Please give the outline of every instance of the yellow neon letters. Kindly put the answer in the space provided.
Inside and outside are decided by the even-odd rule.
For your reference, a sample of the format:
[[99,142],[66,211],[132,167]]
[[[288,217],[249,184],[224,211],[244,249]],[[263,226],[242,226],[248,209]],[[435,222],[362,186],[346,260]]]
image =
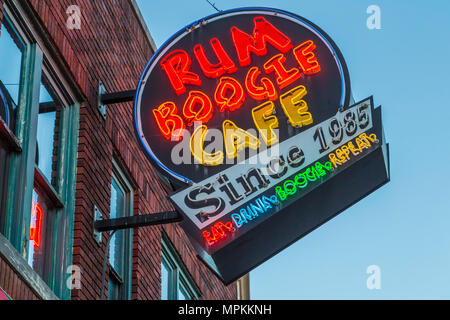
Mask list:
[[279,128],[279,123],[277,118],[274,114],[275,110],[275,106],[273,102],[269,101],[251,110],[254,122],[262,137],[266,143],[267,147],[269,147],[274,144],[278,143],[279,139],[274,129]]
[[333,153],[329,154],[329,158],[335,169],[336,168],[344,164],[351,159],[350,155],[357,156],[362,153],[365,149],[369,149],[372,145],[379,143],[376,135],[372,133],[369,137],[365,132],[355,139],[357,145],[356,147],[352,141],[343,146],[339,148]]
[[307,93],[307,89],[303,86],[298,86],[280,97],[282,107],[292,126],[297,127],[301,127],[309,125],[313,123],[313,118],[310,112],[308,112],[308,106],[306,102],[302,99]]
[[191,138],[190,145],[191,152],[195,159],[201,164],[211,166],[216,166],[222,164],[224,161],[224,155],[223,151],[218,151],[213,154],[204,151],[204,142],[208,129],[205,125],[196,128]]
[[255,150],[259,149],[260,142],[258,138],[246,131],[242,129],[237,127],[231,120],[227,120],[223,122],[223,130],[225,145],[226,154],[229,159],[233,159],[237,157],[239,151],[249,148]]

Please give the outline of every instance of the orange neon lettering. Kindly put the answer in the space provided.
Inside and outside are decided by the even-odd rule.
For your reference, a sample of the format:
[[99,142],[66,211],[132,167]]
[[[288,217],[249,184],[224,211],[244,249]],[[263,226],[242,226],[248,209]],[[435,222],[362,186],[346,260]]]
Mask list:
[[224,222],[220,222],[215,225],[215,226],[223,231],[233,232],[234,230],[234,228],[232,222],[222,223]]
[[293,68],[289,71],[285,68],[283,64],[286,60],[286,57],[282,54],[278,54],[265,63],[264,67],[265,71],[269,74],[273,72],[277,75],[277,83],[281,90],[291,84],[302,76],[301,72],[297,68]]
[[210,62],[206,56],[203,46],[199,44],[194,47],[194,54],[203,72],[207,77],[212,78],[217,78],[221,76],[226,73],[230,74],[234,73],[238,70],[235,64],[228,55],[220,42],[217,38],[213,38],[210,42],[212,48],[219,62],[214,65]]
[[160,130],[163,135],[167,140],[171,140],[178,141],[182,136],[184,132],[185,128],[185,124],[181,117],[177,115],[177,108],[174,103],[169,101],[162,104],[158,109],[154,109],[153,112],[157,124]]
[[204,238],[208,245],[213,245],[216,241],[216,239],[211,237],[211,236],[210,232],[206,231],[202,231],[204,232],[202,234]]
[[256,17],[254,20],[254,26],[253,37],[234,26],[231,29],[232,37],[239,61],[239,62],[242,67],[249,65],[251,61],[250,51],[258,56],[263,56],[267,54],[267,42],[283,53],[288,52],[293,46],[290,39],[266,20],[264,17]]
[[246,77],[245,84],[247,91],[252,98],[256,100],[275,100],[278,98],[278,94],[272,81],[265,77],[261,78],[260,82],[261,82],[262,86],[256,85],[256,81],[261,73],[258,67],[252,67],[249,71]]
[[189,84],[199,86],[201,85],[201,80],[198,75],[194,73],[189,71],[191,64],[191,60],[189,56],[186,51],[182,50],[175,50],[168,54],[161,62],[161,66],[167,75],[171,84],[177,95],[180,95],[186,92],[185,84]]
[[199,91],[191,91],[183,109],[183,115],[187,120],[189,125],[196,121],[200,122],[205,123],[209,121],[213,114],[213,105],[211,101],[207,95]]
[[224,222],[219,222],[215,224],[210,228],[210,231],[203,231],[202,234],[207,244],[211,246],[212,245],[216,244],[227,237],[227,233],[232,234],[235,232],[232,222],[222,223]]
[[309,40],[296,47],[293,51],[297,61],[302,69],[304,74],[309,75],[315,74],[321,71],[320,65],[313,51],[316,49],[314,42]]
[[35,204],[33,208],[32,213],[32,220],[34,220],[33,227],[30,228],[30,240],[34,241],[34,245],[36,248],[40,248],[41,244],[41,236],[42,228],[43,212],[42,208],[39,204]]
[[233,78],[229,77],[222,77],[218,86],[215,93],[215,102],[219,105],[221,113],[227,110],[232,111],[237,109],[241,107],[245,100],[245,93],[243,88],[239,82]]

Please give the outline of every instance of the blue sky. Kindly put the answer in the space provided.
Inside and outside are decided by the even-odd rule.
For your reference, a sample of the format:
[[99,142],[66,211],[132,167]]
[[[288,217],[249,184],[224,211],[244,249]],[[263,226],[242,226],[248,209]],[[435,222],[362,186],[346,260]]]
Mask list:
[[[296,13],[315,23],[332,37],[343,53],[349,68],[353,94],[357,102],[373,94],[376,105],[382,105],[385,131],[391,150],[391,182],[253,271],[251,275],[251,299],[450,299],[450,165],[450,106],[447,95],[450,91],[450,43],[448,35],[450,28],[450,1],[368,0],[330,0],[304,1],[295,0],[261,1],[245,0],[216,0],[216,6],[223,10],[239,7],[254,6],[276,7]],[[186,25],[216,11],[204,0],[173,0],[159,1],[137,0],[156,43],[160,45],[174,33]],[[366,286],[366,268],[372,264],[381,267],[381,290],[368,290]],[[379,5],[381,12],[381,30],[369,30],[366,26],[368,5]]]

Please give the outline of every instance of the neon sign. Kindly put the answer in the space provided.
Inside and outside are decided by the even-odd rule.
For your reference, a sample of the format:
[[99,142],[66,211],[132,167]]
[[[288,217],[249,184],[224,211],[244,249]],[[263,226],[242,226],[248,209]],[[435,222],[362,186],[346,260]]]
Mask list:
[[[194,121],[199,121],[206,124],[212,116],[214,107],[221,112],[238,110],[243,104],[247,94],[255,100],[269,99],[273,101],[278,98],[278,93],[272,81],[265,77],[260,80],[263,86],[256,86],[256,80],[261,73],[258,67],[253,67],[248,71],[245,81],[246,93],[240,81],[232,77],[221,77],[214,93],[214,106],[206,94],[198,90],[190,91],[183,109],[184,120],[176,115],[177,108],[174,103],[170,103],[170,112],[166,110],[166,116],[161,116],[161,106],[154,113],[155,120],[162,134],[166,139],[172,135],[180,138],[182,131]],[[169,53],[163,61],[164,69],[176,94],[180,95],[186,92],[185,84],[194,84],[201,87],[201,81],[190,81],[191,78],[200,79],[198,75],[195,75],[189,71],[190,61],[185,51],[175,53],[179,56],[176,68],[172,62],[169,69],[166,65],[174,57],[174,53]],[[302,75],[299,69],[294,67],[288,71],[285,67],[286,57],[282,54],[277,54],[266,62],[263,67],[267,75],[276,74],[276,82],[279,89],[283,89],[300,79]],[[312,75],[320,72],[320,66],[312,50],[316,47],[311,39],[306,42],[307,47],[303,44],[296,48],[295,56],[305,75]],[[205,68],[206,61],[203,59],[204,49],[198,45],[193,49],[206,77],[215,78],[217,74],[223,74],[227,70],[238,70],[233,67],[214,66],[216,71],[210,71],[211,67]],[[300,99],[308,93],[303,85],[295,89],[301,93],[294,97]],[[259,46],[264,49],[254,51],[261,54],[267,51],[267,45],[264,41]],[[174,129],[168,129],[168,122],[175,123],[174,117],[178,123],[172,126],[180,131],[174,134]],[[290,91],[283,95],[282,101],[294,93]],[[192,110],[195,103],[200,105],[197,112]],[[307,125],[312,123],[312,119],[299,124]],[[298,121],[291,121],[292,126],[299,126]],[[302,101],[302,107],[307,109],[306,103]],[[265,39],[265,35],[261,35],[257,38]],[[239,47],[235,47],[238,52],[243,50]],[[286,37],[279,33],[280,38]],[[282,102],[284,110],[288,112]],[[280,50],[283,48],[277,46]]]
[[[227,143],[226,132],[221,132],[224,138],[222,148],[214,152],[204,150],[208,144],[211,129],[221,130],[233,123],[234,131],[250,133],[255,136],[254,129],[260,141],[258,148],[271,147],[298,133],[296,129],[305,128],[314,124],[315,117],[310,110],[325,101],[330,104],[331,110],[320,109],[320,112],[333,112],[349,99],[349,84],[347,71],[343,67],[341,54],[317,28],[309,23],[285,13],[264,9],[252,11],[239,18],[231,12],[218,15],[199,24],[182,30],[155,54],[144,72],[136,100],[135,113],[138,135],[149,158],[154,161],[171,177],[184,183],[197,182],[229,165],[228,159],[240,159]],[[185,143],[201,147],[190,152],[190,161],[176,164],[170,159],[171,150],[185,138],[198,140]],[[241,153],[251,153],[256,143],[250,143],[238,151]],[[197,162],[205,166],[205,170],[191,170],[190,165]],[[284,125],[284,113],[288,118],[288,124],[293,127],[293,131]],[[310,90],[320,84],[324,88]]]
[[[244,8],[218,13],[200,20],[179,31],[158,50],[149,62],[139,82],[135,104],[135,129],[143,150],[153,164],[180,189],[170,196],[173,205],[185,218],[181,225],[202,259],[228,284],[331,218],[387,181],[389,172],[387,149],[382,137],[381,112],[374,106],[372,97],[350,106],[350,84],[348,71],[342,54],[329,36],[313,23],[292,13],[269,8]],[[240,255],[246,259],[236,259]]]

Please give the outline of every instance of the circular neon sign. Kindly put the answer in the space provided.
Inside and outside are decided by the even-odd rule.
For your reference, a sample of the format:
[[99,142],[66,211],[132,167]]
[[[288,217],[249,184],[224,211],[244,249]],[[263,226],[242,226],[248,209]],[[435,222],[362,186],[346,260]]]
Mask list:
[[348,106],[350,94],[350,85],[347,67],[340,51],[331,39],[321,29],[305,19],[294,14],[279,10],[264,8],[242,8],[218,13],[200,20],[179,31],[163,44],[147,65],[139,83],[135,103],[135,127],[139,140],[149,159],[161,169],[165,175],[175,181],[187,184],[199,182],[257,154],[262,149],[269,149],[288,139],[293,139],[312,125],[326,120],[335,115],[338,109]]

